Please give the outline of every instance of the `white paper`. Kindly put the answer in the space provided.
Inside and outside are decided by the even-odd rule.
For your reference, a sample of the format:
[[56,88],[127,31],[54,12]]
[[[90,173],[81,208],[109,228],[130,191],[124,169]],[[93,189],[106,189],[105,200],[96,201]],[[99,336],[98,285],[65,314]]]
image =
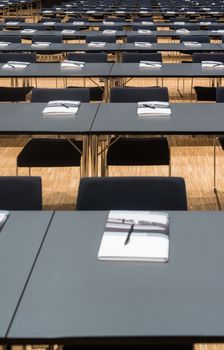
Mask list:
[[187,29],[183,28],[176,30],[176,33],[183,34],[188,34],[191,32]]
[[73,21],[73,25],[82,25],[86,22],[83,21]]
[[106,29],[105,30],[104,29],[102,33],[105,34],[115,34],[116,32],[116,30]]
[[106,44],[106,42],[90,42],[88,45],[88,46],[93,47],[104,47]]
[[6,47],[12,43],[10,42],[3,42],[1,41],[0,43],[0,47]]
[[153,45],[151,43],[147,42],[135,42],[135,44],[134,42],[135,46],[139,46],[142,47],[140,46],[146,47],[150,47]]
[[13,61],[8,61],[7,63],[2,66],[3,71],[5,69],[15,69],[22,70],[29,66],[30,64],[29,62],[25,62]]
[[17,25],[21,22],[10,21],[5,23],[7,25]]
[[44,24],[42,25],[55,25],[56,22],[52,21],[47,21],[42,23]]
[[77,69],[82,69],[84,67],[85,63],[85,62],[80,61],[64,60],[61,64],[61,68]]
[[26,28],[22,30],[21,29],[21,33],[27,34],[25,33],[29,34],[30,33],[31,34],[37,31],[36,29],[32,29]]
[[74,116],[78,111],[80,105],[80,101],[60,100],[55,100],[53,101],[49,101],[47,105],[42,112],[43,115],[46,116]]
[[171,114],[171,109],[169,105],[169,102],[157,101],[145,101],[141,102],[138,102],[137,113],[137,114],[139,117],[150,116],[170,116]]
[[201,64],[202,64],[202,68],[206,68],[219,69],[221,68],[222,69],[224,68],[224,64],[223,62],[215,61],[202,61]]
[[194,41],[190,42],[183,42],[183,45],[186,46],[201,46],[201,43],[197,42],[192,42]]
[[149,34],[153,31],[146,29],[148,30],[144,29],[138,29],[138,33],[141,34],[146,34],[144,35]]
[[[138,211],[110,211],[104,233],[101,242],[98,254],[98,260],[133,261],[143,261],[166,262],[169,256],[169,218],[167,213],[160,212]],[[130,231],[131,229],[131,234],[127,243],[127,237]]]
[[46,47],[50,46],[51,42],[35,42],[34,44],[33,42],[31,46],[36,47]]
[[63,34],[73,34],[77,31],[76,30],[66,29],[64,29],[60,32]]
[[139,66],[139,68],[143,68],[158,69],[162,67],[162,63],[161,62],[153,61],[140,61]]
[[148,26],[155,24],[153,22],[145,21],[140,22],[144,25],[150,25]]

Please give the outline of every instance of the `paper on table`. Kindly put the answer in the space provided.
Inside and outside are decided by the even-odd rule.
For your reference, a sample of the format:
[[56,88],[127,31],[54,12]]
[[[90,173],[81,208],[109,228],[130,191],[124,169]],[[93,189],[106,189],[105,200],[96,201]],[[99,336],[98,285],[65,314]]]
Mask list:
[[106,42],[90,42],[88,45],[88,46],[93,47],[104,47],[106,44]]
[[84,25],[85,22],[83,21],[73,21],[73,23],[72,21],[73,25]]
[[10,42],[6,42],[0,41],[0,47],[6,47],[12,43]]
[[150,68],[150,69],[152,68],[157,69],[162,67],[162,63],[161,62],[153,61],[140,61],[139,66],[139,68]]
[[63,34],[72,34],[76,32],[76,30],[66,29],[64,29],[60,32]]
[[30,62],[26,62],[14,61],[8,61],[7,63],[2,66],[3,71],[5,69],[19,69],[23,70],[24,69],[30,65]]
[[9,25],[16,25],[20,24],[20,22],[14,21],[9,21],[4,24]]
[[60,100],[56,100],[52,101],[49,101],[47,105],[42,112],[43,115],[46,116],[74,116],[78,111],[78,109],[80,105],[80,101]]
[[141,23],[144,25],[150,25],[148,26],[155,24],[153,22],[147,21],[142,21]]
[[183,42],[183,45],[186,46],[201,46],[201,43],[194,41],[196,42],[192,41],[188,41],[190,42]]
[[47,21],[42,23],[44,24],[42,25],[55,25],[56,22],[52,21]]
[[110,211],[103,236],[101,242],[98,254],[98,260],[143,261],[166,262],[169,256],[169,217],[167,213],[160,212],[138,211]]
[[106,25],[114,25],[115,23],[116,22],[108,21],[103,21],[103,24]]
[[152,46],[152,44],[148,42],[135,42],[135,44],[134,42],[135,46],[139,46],[150,47]]
[[85,62],[80,61],[64,60],[61,64],[61,68],[77,69],[82,69],[84,67],[85,63]]
[[102,33],[105,34],[115,34],[116,32],[116,30],[106,29],[105,30],[104,29]]
[[150,34],[151,32],[151,30],[145,29],[138,29],[138,33],[141,34]]
[[51,42],[34,42],[34,44],[33,42],[31,46],[36,47],[47,47],[51,45]]
[[185,25],[185,22],[181,21],[179,22],[174,22],[174,25]]
[[216,68],[214,69],[219,68],[217,69],[221,68],[224,68],[224,64],[223,62],[215,61],[202,61],[201,64],[202,64],[202,68],[211,68],[213,69]]
[[187,29],[183,28],[179,29],[178,30],[177,28],[176,33],[183,34],[188,34],[191,32]]
[[171,110],[170,106],[168,102],[156,101],[147,101],[143,102],[138,102],[138,104],[137,113],[139,117],[150,116],[154,116],[152,115],[159,116],[166,116],[166,117],[171,115]]
[[22,29],[20,32],[25,34],[25,33],[29,34],[30,33],[31,34],[37,31],[38,30],[34,29],[25,28],[26,29]]
[[0,230],[1,230],[9,215],[10,214],[9,211],[7,211],[1,210],[0,213]]

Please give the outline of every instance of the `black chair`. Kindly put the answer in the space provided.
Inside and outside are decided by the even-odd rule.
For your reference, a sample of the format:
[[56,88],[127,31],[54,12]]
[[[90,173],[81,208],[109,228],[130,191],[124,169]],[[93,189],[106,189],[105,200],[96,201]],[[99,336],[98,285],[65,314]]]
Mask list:
[[0,41],[4,42],[17,43],[21,43],[21,36],[15,35],[17,36],[13,35],[8,35],[10,36],[2,35],[0,33]]
[[112,35],[107,35],[101,34],[103,35],[98,34],[100,35],[90,35],[86,37],[86,43],[95,42],[103,42],[112,43],[116,43],[116,36]]
[[130,52],[132,53],[126,52],[123,53],[122,62],[125,63],[132,63],[139,62],[143,60],[148,61],[162,62],[162,54],[160,53],[136,53]]
[[[31,174],[31,167],[68,167],[72,166],[76,167],[80,165],[82,153],[82,142],[73,139],[67,140],[69,139],[33,138],[24,147],[17,157],[17,172],[20,167],[29,167],[29,174]],[[33,89],[31,98],[31,102],[48,102],[51,100],[59,100],[63,99],[70,100],[78,100],[82,102],[89,102],[89,88],[75,88],[73,89]]]
[[133,24],[132,26],[132,30],[135,31],[142,30],[140,29],[146,30],[157,31],[157,26],[155,25],[145,25]]
[[157,43],[157,36],[151,35],[128,35],[127,38],[127,43],[131,43],[138,42],[142,41],[152,43]]
[[[210,43],[210,39],[209,36],[201,35],[181,35],[180,38],[180,43],[187,42],[197,42],[202,44],[205,43]],[[180,53],[187,55],[192,55],[194,52],[193,48],[185,51],[181,50]]]
[[15,61],[26,62],[35,63],[36,61],[36,53],[15,53],[9,52],[11,53],[0,53],[0,63],[5,63],[9,61]]
[[[62,37],[62,35],[44,35],[35,34],[32,38],[32,43],[39,42],[49,42],[53,44],[61,43],[63,42]],[[44,51],[38,51],[38,47],[36,53],[41,56],[40,58],[44,60],[47,59],[48,61],[52,61],[54,58],[55,55],[57,61],[62,59],[63,58],[63,54],[59,52],[57,52],[53,50],[47,50],[47,52],[45,54]]]
[[186,26],[183,24],[182,26],[178,25],[174,25],[173,28],[175,30],[181,29],[184,28],[190,31],[198,31],[200,29],[200,25],[198,24],[189,24]]
[[76,208],[78,210],[187,210],[187,199],[184,179],[177,177],[106,177],[96,178],[81,178],[79,187]]
[[0,210],[42,210],[42,183],[40,177],[32,177],[20,176],[22,177],[14,176],[0,176],[0,190],[1,194],[0,199]]
[[[196,95],[197,101],[216,101],[216,87],[208,86],[194,86],[194,88]],[[222,53],[193,53],[192,58],[192,62],[195,63],[200,63],[203,61],[215,61],[224,62],[224,54]]]
[[123,26],[122,25],[118,26],[119,25],[113,26],[115,25],[110,25],[102,24],[104,25],[100,25],[99,28],[100,31],[107,30],[107,29],[112,30],[121,31],[123,30]]
[[[67,58],[69,60],[82,61],[88,63],[106,63],[107,61],[107,54],[102,52],[97,52],[93,53],[68,53]],[[104,92],[104,87],[98,86],[91,86],[93,87],[89,87],[90,91],[90,100],[93,101],[102,101]],[[72,88],[76,86],[74,86],[68,86],[68,88]]]
[[[163,137],[138,138],[134,137],[119,137],[110,139],[109,147],[107,152],[106,161],[105,172],[108,173],[108,166],[131,166],[129,165],[137,166],[146,165],[150,166],[155,165],[169,165],[169,175],[171,175],[170,152],[167,138]],[[110,102],[130,102],[134,103],[142,101],[169,101],[168,89],[164,87],[163,88],[157,87],[144,87],[140,88],[132,87],[127,87],[123,88],[111,88]]]
[[28,97],[28,93],[29,95],[33,88],[32,86],[26,87],[6,87],[0,86],[0,102],[23,102],[27,101]]
[[14,22],[25,23],[25,18],[19,17],[5,17],[4,19],[4,23],[10,22]]

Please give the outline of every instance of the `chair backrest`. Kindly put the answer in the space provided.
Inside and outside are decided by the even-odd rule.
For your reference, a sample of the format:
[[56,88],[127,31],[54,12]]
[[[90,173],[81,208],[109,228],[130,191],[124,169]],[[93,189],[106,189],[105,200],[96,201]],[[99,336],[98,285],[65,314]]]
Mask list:
[[116,36],[112,35],[107,35],[101,34],[103,35],[98,34],[100,35],[90,35],[86,37],[86,43],[95,42],[100,42],[115,43],[116,41]]
[[80,182],[77,201],[77,210],[187,210],[187,202],[184,178],[174,177],[99,177],[97,178],[82,178]]
[[162,62],[162,54],[160,53],[140,53],[124,52],[123,55],[122,62],[128,63],[140,62],[141,60],[148,61]]
[[61,18],[54,18],[56,17],[51,18],[50,16],[50,18],[44,17],[46,18],[42,18],[39,22],[39,23],[52,22],[60,23],[61,22]]
[[54,88],[35,88],[32,90],[31,101],[32,102],[48,102],[52,100],[59,100],[63,99],[68,100],[77,100],[83,102],[89,102],[90,100],[90,92],[89,88],[68,88],[70,89],[63,88],[65,89],[58,88],[60,89]]
[[224,62],[224,54],[222,53],[193,53],[192,58],[192,62],[195,63],[201,63],[203,61],[217,61]]
[[115,87],[111,89],[110,98],[110,102],[132,102],[134,103],[144,101],[162,101],[167,102],[169,101],[169,97],[168,90],[166,87]]
[[27,99],[27,96],[31,91],[33,88],[32,86],[26,87],[4,87],[0,86],[0,102],[15,102],[24,101],[24,103]]
[[21,43],[21,36],[15,35],[8,35],[10,36],[2,35],[0,33],[0,41],[4,42],[17,43]]
[[100,25],[99,28],[100,31],[108,29],[111,30],[121,31],[123,30],[123,26],[122,25],[118,26],[120,25],[113,26],[115,25],[110,25],[102,24],[104,25]]
[[127,38],[127,42],[130,43],[139,42],[143,41],[141,42],[157,43],[157,36],[153,35],[128,35]]
[[216,102],[223,103],[224,101],[224,87],[217,87],[216,90]]
[[157,26],[155,25],[145,25],[133,24],[132,26],[132,30],[135,31],[142,29],[146,30],[157,31]]
[[[79,26],[75,26],[71,24],[72,25],[66,24],[65,26],[63,22],[62,24],[56,25],[54,27],[56,32],[57,31],[62,31],[64,29],[72,30],[76,29],[74,30],[78,31],[80,30]],[[65,35],[67,34],[63,34],[63,37],[67,36]],[[69,34],[67,35],[68,37],[69,39]],[[42,31],[42,26],[41,29]],[[70,37],[71,39],[71,36]]]
[[92,53],[74,53],[70,52],[72,53],[68,53],[67,58],[69,60],[82,61],[88,63],[95,63],[99,62],[104,63],[102,62],[107,62],[107,54],[102,52]]
[[210,43],[210,39],[209,36],[195,35],[182,35],[181,37],[180,35],[180,40],[181,44],[183,42],[188,42],[192,41],[202,43]]
[[123,16],[119,17],[108,17],[103,20],[106,22],[117,22],[115,23],[120,22],[125,22],[125,17],[121,17]]
[[42,210],[42,186],[41,177],[21,176],[0,176],[0,194],[1,192],[0,201],[0,210]]
[[182,26],[174,24],[176,25],[173,26],[174,30],[176,30],[184,28],[190,31],[196,31],[200,29],[200,25],[198,24],[189,24],[186,26],[183,24]]
[[33,35],[32,40],[33,44],[35,42],[45,42],[58,43],[62,43],[62,36],[60,35],[40,35],[36,34],[38,35]]
[[0,63],[5,63],[9,61],[13,61],[28,62],[32,63],[36,62],[36,53],[0,53]]
[[11,22],[16,22],[23,23],[25,22],[25,18],[17,17],[5,17],[4,19],[4,23]]

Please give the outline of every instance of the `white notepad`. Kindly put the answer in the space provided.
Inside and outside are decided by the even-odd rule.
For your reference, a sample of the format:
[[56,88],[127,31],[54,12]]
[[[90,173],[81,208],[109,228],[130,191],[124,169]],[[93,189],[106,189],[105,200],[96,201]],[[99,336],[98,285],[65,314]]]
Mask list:
[[80,61],[64,60],[61,64],[61,68],[66,69],[66,68],[71,69],[82,69],[84,67],[85,63],[85,62]]
[[212,30],[212,32],[216,33],[220,33],[223,34],[224,33],[224,29],[220,29],[216,30]]
[[153,45],[151,43],[147,42],[139,42],[141,41],[133,43],[136,45],[134,46],[141,47],[150,47]]
[[178,34],[188,34],[191,32],[187,29],[183,28],[179,29],[177,29],[176,32]]
[[146,35],[151,33],[151,30],[145,29],[138,29],[138,34],[142,34]]
[[174,25],[185,25],[185,22],[181,21],[179,22],[174,22]]
[[6,47],[10,45],[12,43],[10,42],[6,42],[0,41],[0,47]]
[[51,45],[51,42],[34,42],[34,44],[33,42],[31,46],[34,47],[47,47]]
[[104,47],[106,44],[106,42],[91,42],[87,45],[90,47]]
[[183,42],[184,47],[185,46],[189,46],[192,47],[193,45],[193,47],[197,46],[197,47],[201,46],[201,43],[192,41],[188,41],[190,42]]
[[42,23],[44,24],[42,25],[55,25],[56,22],[52,21],[47,21]]
[[84,25],[85,22],[83,21],[73,21],[73,25]]
[[6,70],[9,69],[23,70],[24,69],[30,65],[30,62],[26,62],[12,61],[8,61],[7,63],[2,66],[3,71],[5,68]]
[[77,31],[76,30],[66,29],[64,29],[60,32],[63,34],[73,34]]
[[131,261],[167,262],[169,257],[169,217],[167,213],[163,212],[135,211],[110,211],[99,249],[98,256],[98,260]]
[[108,21],[103,21],[103,24],[106,25],[114,25],[115,23],[116,22]]
[[201,25],[210,25],[211,23],[212,22],[208,22],[205,21],[203,22],[198,23]]
[[116,32],[116,30],[106,29],[105,30],[104,29],[102,33],[105,34],[109,34],[109,35],[117,33]]
[[155,24],[153,22],[147,21],[142,21],[141,23],[144,25],[150,25],[148,26]]
[[154,116],[159,117],[169,117],[171,114],[171,110],[170,106],[168,102],[156,101],[145,101],[143,102],[138,102],[137,111],[137,115],[140,117]]
[[14,21],[10,21],[5,23],[7,25],[18,25],[21,23],[19,22]]
[[162,63],[161,62],[153,61],[142,61],[144,60],[140,61],[139,66],[139,68],[156,69],[160,69],[162,67]]
[[2,210],[0,212],[0,230],[1,230],[5,223],[10,213],[8,212],[10,211],[6,211]]
[[32,29],[26,28],[20,31],[22,34],[31,34],[37,31],[36,29]]
[[215,61],[203,61],[201,62],[202,68],[210,69],[208,68],[213,69],[222,69],[224,68],[224,64],[223,62]]
[[42,112],[43,115],[46,116],[64,116],[73,117],[78,111],[80,105],[80,101],[60,100],[56,100],[52,101],[49,101],[47,105]]

